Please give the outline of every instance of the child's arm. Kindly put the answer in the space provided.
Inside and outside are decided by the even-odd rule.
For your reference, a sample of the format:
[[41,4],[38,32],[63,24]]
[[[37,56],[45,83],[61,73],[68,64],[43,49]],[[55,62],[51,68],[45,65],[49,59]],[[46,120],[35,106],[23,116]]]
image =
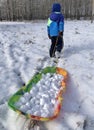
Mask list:
[[63,36],[64,28],[64,17],[62,16],[60,21],[59,24],[59,36]]
[[48,18],[47,27],[47,31],[49,39],[51,38],[50,35],[50,18]]

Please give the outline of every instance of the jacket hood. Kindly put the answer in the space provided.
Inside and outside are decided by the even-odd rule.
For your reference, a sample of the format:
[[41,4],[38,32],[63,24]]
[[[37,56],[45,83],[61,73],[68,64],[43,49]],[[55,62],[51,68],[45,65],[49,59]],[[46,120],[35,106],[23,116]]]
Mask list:
[[58,23],[61,21],[62,22],[64,22],[64,15],[63,17],[62,13],[57,14],[53,12],[50,14],[50,18],[53,22],[54,21]]
[[61,5],[58,3],[54,3],[52,7],[52,12],[61,12]]

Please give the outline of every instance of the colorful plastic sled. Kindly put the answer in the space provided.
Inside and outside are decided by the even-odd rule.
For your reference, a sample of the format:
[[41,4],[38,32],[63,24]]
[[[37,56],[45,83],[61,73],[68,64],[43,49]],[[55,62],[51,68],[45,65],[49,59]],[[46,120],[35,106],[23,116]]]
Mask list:
[[[11,108],[16,112],[20,114],[22,114],[26,116],[28,118],[29,118],[40,121],[46,121],[54,119],[58,116],[62,105],[63,100],[62,95],[66,88],[66,87],[67,71],[61,68],[57,67],[47,67],[45,68],[39,73],[33,76],[33,77],[26,86],[23,87],[10,98],[8,104],[10,107]],[[53,116],[49,117],[41,117],[33,115],[27,114],[19,110],[19,107],[18,109],[16,105],[15,105],[16,103],[25,92],[29,92],[32,88],[32,85],[37,83],[42,77],[42,74],[46,74],[47,73],[56,73],[62,75],[63,75],[64,79],[62,80],[60,90],[58,94],[57,93],[56,101],[56,105],[55,110]]]

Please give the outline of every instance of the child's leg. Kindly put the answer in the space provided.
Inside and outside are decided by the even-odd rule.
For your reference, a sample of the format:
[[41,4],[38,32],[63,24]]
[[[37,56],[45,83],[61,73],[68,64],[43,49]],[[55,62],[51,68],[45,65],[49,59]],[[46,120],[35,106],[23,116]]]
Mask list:
[[62,37],[58,37],[58,40],[56,50],[59,52],[61,52],[62,48],[63,50],[64,45],[63,38]]
[[56,46],[56,41],[57,37],[53,36],[55,37],[51,37],[51,45],[49,53],[50,53],[50,57],[54,57],[55,56]]

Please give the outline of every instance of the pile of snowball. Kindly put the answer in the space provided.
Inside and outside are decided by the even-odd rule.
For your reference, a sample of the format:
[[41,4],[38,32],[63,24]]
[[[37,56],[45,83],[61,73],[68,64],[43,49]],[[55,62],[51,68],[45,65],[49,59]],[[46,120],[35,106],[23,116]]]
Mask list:
[[31,90],[29,91],[31,92],[27,92],[23,94],[19,100],[15,105],[23,112],[29,114],[42,117],[49,117],[53,116],[54,111],[56,103],[56,99],[57,95],[60,90],[61,85],[61,81],[62,81],[64,77],[62,75],[54,73],[49,73],[45,74],[42,74],[42,77],[40,81],[38,81],[38,83],[33,85]]

